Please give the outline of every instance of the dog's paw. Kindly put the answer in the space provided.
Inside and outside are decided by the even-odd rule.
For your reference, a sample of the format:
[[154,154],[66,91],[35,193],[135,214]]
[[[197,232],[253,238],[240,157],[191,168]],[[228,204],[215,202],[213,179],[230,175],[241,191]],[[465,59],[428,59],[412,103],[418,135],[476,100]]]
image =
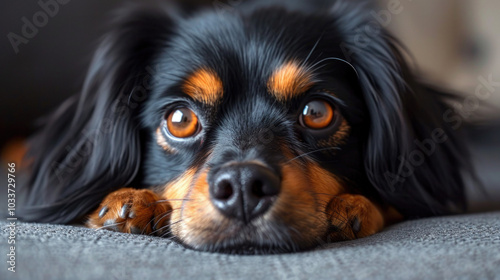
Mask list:
[[339,196],[330,203],[329,208],[331,227],[331,231],[330,238],[337,240],[350,240],[368,236],[379,232],[384,226],[384,216],[380,209],[373,203],[365,197],[360,195],[344,194]]
[[120,232],[142,234],[153,234],[160,235],[165,232],[170,219],[170,215],[171,209],[169,203],[163,200],[156,194],[150,190],[140,190],[129,188],[123,188],[108,195],[102,202],[96,211],[91,214],[86,224],[89,228],[104,229]]

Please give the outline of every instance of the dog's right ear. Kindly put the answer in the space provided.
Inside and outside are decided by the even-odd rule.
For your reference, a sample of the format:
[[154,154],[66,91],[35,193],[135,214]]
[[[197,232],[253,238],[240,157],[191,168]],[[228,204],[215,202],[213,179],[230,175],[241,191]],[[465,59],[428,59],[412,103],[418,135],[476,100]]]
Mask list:
[[128,185],[133,181],[138,171],[141,159],[141,133],[137,117],[149,93],[149,81],[152,75],[148,69],[154,69],[154,56],[164,49],[173,30],[174,22],[164,8],[148,9],[133,7],[121,12],[119,18],[115,23],[112,31],[105,35],[93,59],[82,90],[80,94],[69,99],[54,113],[46,119],[44,127],[30,141],[27,159],[30,163],[26,170],[27,176],[26,184],[21,187],[22,203],[18,210],[19,219],[27,221],[67,223],[83,216],[96,207],[107,194],[114,190]]

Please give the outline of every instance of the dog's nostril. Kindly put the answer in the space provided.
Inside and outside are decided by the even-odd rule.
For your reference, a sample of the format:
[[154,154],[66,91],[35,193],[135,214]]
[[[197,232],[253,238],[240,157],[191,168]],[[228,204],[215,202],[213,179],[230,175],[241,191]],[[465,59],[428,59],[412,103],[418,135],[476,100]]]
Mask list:
[[[279,181],[277,182],[273,182],[277,180],[275,180],[269,176],[267,177],[269,178],[260,179],[256,179],[252,182],[250,184],[249,194],[253,196],[258,199],[262,199],[266,197],[271,197],[276,195],[279,194],[280,189],[279,188]],[[277,178],[278,180],[277,176],[273,176]]]
[[221,200],[228,200],[233,194],[233,188],[232,183],[226,180],[224,180],[220,182],[219,183],[217,187],[217,188],[213,194],[214,198]]
[[266,196],[265,192],[264,191],[264,185],[262,181],[258,180],[257,180],[253,182],[251,189],[252,194],[259,198]]

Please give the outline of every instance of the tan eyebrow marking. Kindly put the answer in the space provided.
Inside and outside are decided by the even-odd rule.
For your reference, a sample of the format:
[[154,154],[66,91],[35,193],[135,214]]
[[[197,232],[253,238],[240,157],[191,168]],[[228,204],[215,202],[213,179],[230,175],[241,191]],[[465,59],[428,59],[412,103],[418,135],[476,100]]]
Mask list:
[[188,95],[195,100],[209,105],[213,105],[217,103],[217,101],[221,99],[223,94],[223,87],[222,82],[218,76],[213,70],[205,68],[200,68],[192,74],[187,78],[183,85],[183,91]]
[[267,83],[268,91],[279,101],[286,101],[310,89],[314,83],[314,78],[312,73],[306,67],[299,65],[296,61],[291,61],[284,64],[274,71]]

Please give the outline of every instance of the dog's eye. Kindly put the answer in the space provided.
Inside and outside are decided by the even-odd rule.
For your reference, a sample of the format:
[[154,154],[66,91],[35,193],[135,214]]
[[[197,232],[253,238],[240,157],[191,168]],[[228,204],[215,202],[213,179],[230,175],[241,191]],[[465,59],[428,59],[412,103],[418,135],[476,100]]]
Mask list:
[[319,99],[317,99],[309,102],[305,105],[300,116],[300,124],[305,127],[311,129],[323,129],[329,126],[332,122],[334,120],[335,112],[331,105],[327,101]]
[[180,138],[186,138],[194,135],[198,132],[200,127],[198,119],[196,115],[193,111],[189,109],[184,107],[185,108],[178,108],[171,111],[168,115],[166,119],[167,127],[168,131],[175,137]]

